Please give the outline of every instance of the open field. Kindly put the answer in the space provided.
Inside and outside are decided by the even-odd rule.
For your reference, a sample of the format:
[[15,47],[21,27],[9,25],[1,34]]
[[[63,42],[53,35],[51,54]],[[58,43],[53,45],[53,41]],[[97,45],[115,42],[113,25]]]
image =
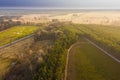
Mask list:
[[71,49],[69,57],[68,72],[68,80],[119,80],[120,78],[119,73],[120,75],[120,69],[119,71],[120,65],[120,64],[111,58],[107,55],[106,55],[98,49],[85,40],[84,39],[80,39],[80,42]]
[[98,45],[100,46],[114,56],[119,59],[120,59],[120,37],[119,39],[120,33],[120,27],[118,26],[112,26],[98,25],[80,25],[79,30],[83,32],[84,36],[88,37]]
[[69,24],[65,25],[64,24],[64,28],[76,34],[78,34],[88,38],[98,45],[103,49],[110,53],[112,55],[120,60],[120,37],[119,39],[120,33],[120,27],[118,26],[111,26],[113,25],[109,26],[102,25],[86,24],[73,24],[67,25]]
[[12,27],[8,29],[1,32],[0,33],[0,46],[2,46],[3,45],[11,42],[21,38],[31,34],[35,32],[39,27],[35,26],[14,26],[16,27]]
[[[120,78],[119,73],[120,75],[120,64],[109,56],[107,55],[96,47],[91,44],[89,44],[91,43],[83,38],[85,38],[89,39],[91,41],[100,47],[100,48],[109,53],[110,51],[110,55],[118,59],[120,58],[120,47],[119,42],[120,40],[118,36],[120,36],[119,31],[120,33],[120,27],[118,26],[109,26],[88,24],[76,24],[69,22],[64,23],[60,22],[53,22],[42,30],[38,30],[35,34],[34,39],[35,43],[32,45],[33,51],[31,48],[30,50],[25,48],[21,51],[24,51],[28,53],[25,60],[23,56],[23,61],[20,65],[25,61],[28,59],[32,60],[33,58],[33,54],[34,56],[36,61],[38,57],[42,55],[37,55],[37,53],[41,52],[45,54],[41,56],[45,57],[43,59],[39,58],[39,60],[43,60],[43,63],[41,64],[37,62],[34,64],[38,64],[41,66],[39,66],[32,64],[37,70],[35,75],[33,75],[29,76],[35,78],[35,80],[41,79],[48,80],[48,79],[52,80],[57,79],[57,80],[61,80],[61,78],[64,78],[64,70],[66,58],[67,49],[73,44],[77,42],[79,43],[75,44],[69,52],[70,52],[68,64],[68,77],[67,75],[68,80],[119,80]],[[35,32],[34,31],[38,29],[38,27],[34,26],[16,26],[18,27],[13,27],[12,31],[11,28],[6,30],[2,32],[0,32],[1,35],[6,35],[6,37],[0,35],[1,39],[1,43],[3,41],[8,42],[0,45],[2,45],[6,44],[31,34]],[[0,58],[1,63],[3,63],[1,67],[3,74],[5,70],[6,70],[7,66],[13,62],[11,58],[9,60],[5,59],[6,57],[4,58]],[[40,41],[45,41],[43,40],[50,40],[50,44],[52,42],[53,45],[47,44],[45,45],[47,46],[43,46],[46,52],[43,52],[40,47],[42,46],[42,42]],[[6,80],[8,77],[8,80],[12,77],[14,77],[14,70],[13,72],[11,67],[9,74],[9,76],[6,76]],[[27,57],[30,52],[30,58]],[[9,41],[5,41],[7,38],[7,36]],[[16,78],[19,78],[16,76],[20,76],[15,74]],[[8,54],[4,55],[9,57]],[[23,52],[19,51],[19,52],[24,54]],[[29,68],[24,68],[25,70]],[[19,69],[17,69],[18,71],[19,73]],[[12,57],[11,54],[10,57]],[[21,74],[23,73],[22,71]]]

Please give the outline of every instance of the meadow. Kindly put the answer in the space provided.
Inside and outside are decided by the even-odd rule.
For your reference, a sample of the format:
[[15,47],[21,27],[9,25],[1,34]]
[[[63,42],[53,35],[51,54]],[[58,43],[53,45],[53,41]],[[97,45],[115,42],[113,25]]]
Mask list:
[[66,80],[119,80],[120,78],[119,73],[120,75],[120,69],[119,71],[120,65],[118,62],[117,62],[113,60],[113,59],[106,55],[102,52],[87,41],[83,38],[81,38],[77,44],[70,50],[69,60],[68,69],[68,79]]
[[[68,80],[119,80],[120,78],[119,73],[120,75],[120,69],[119,71],[120,65],[120,64],[100,50],[88,42],[85,38],[89,39],[90,40],[99,46],[103,49],[108,52],[110,52],[110,54],[118,59],[120,58],[120,53],[119,55],[120,49],[120,44],[119,46],[120,37],[119,39],[120,33],[120,27],[118,26],[112,26],[98,25],[88,24],[90,25],[84,24],[62,23],[52,23],[49,25],[42,30],[38,30],[35,35],[35,42],[39,41],[48,40],[50,39],[53,43],[54,42],[52,47],[44,54],[46,54],[43,59],[43,61],[40,65],[36,66],[37,70],[32,72],[35,72],[36,74],[32,76],[33,78],[33,80],[40,80],[38,79],[45,80],[53,80],[58,79],[56,80],[61,80],[61,78],[64,78],[64,74],[66,59],[67,51],[72,44],[77,43],[70,51],[68,67]],[[35,32],[39,27],[35,26],[17,26],[8,29],[4,31],[0,32],[0,45],[3,45],[11,42],[24,37],[31,34]],[[37,48],[38,47],[35,47],[35,51]],[[43,34],[38,34],[41,33]]]
[[16,40],[22,38],[35,32],[39,27],[35,26],[14,26],[16,27],[12,27],[3,31],[0,32],[0,46],[7,44]]
[[108,52],[115,57],[119,59],[120,59],[120,36],[119,38],[120,34],[120,26],[108,25],[110,26],[106,25],[102,25],[88,24],[72,24],[68,25],[64,25],[64,28],[78,35],[85,37],[89,39],[95,43]]
[[118,26],[112,26],[98,25],[91,25],[93,24],[89,25],[87,25],[83,24],[85,25],[80,25],[79,30],[83,32],[84,36],[88,38],[94,42],[108,52],[112,55],[119,59],[120,59],[120,36],[119,38],[120,34],[120,27]]
[[110,54],[118,59],[120,59],[120,44],[119,46],[120,37],[119,39],[120,33],[120,27],[118,26],[112,26],[98,25],[88,24],[90,25],[84,24],[69,24],[71,25],[66,24],[65,26],[64,24],[64,29],[68,30],[77,35],[78,37],[77,41],[80,42],[75,46],[74,46],[70,53],[68,67],[68,79],[66,80],[119,80],[119,78],[120,78],[118,74],[120,74],[119,67],[120,69],[120,64],[111,58],[103,52],[95,47],[83,38],[86,38],[90,40],[99,46]]

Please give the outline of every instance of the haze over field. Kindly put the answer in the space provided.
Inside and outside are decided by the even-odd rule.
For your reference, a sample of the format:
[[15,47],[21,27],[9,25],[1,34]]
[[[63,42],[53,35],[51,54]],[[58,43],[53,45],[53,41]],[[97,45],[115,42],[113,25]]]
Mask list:
[[51,22],[53,20],[57,20],[62,22],[69,21],[74,23],[83,24],[95,24],[110,25],[120,25],[120,11],[82,11],[72,12],[72,11],[70,12],[62,13],[62,11],[60,12],[53,13],[49,14],[51,13],[46,13],[32,14],[20,15],[22,16],[16,19],[13,19],[13,21],[20,21],[24,23],[28,22],[35,23],[44,23]]
[[[28,11],[29,15],[22,15],[22,17],[19,18],[20,21],[27,22],[32,22],[36,23],[41,22],[48,22],[53,20],[51,19],[57,19],[61,21],[72,21],[73,23],[88,24],[104,24],[111,25],[115,24],[119,25],[120,17],[119,13],[120,5],[120,1],[118,0],[34,0],[36,1],[30,0],[13,0],[15,1],[7,0],[0,0],[0,9],[8,9],[6,12],[7,15],[14,15],[15,13],[14,11],[15,11],[16,10],[16,13],[19,14],[19,10],[17,10],[18,9],[20,9],[22,13],[23,14],[24,12],[27,13],[25,9],[33,9],[33,11],[31,10]],[[51,14],[49,14],[49,10],[50,11],[54,13],[56,11],[57,13],[56,9],[60,9],[58,11],[62,9],[64,9],[64,11],[63,12],[67,10],[68,9],[78,9],[77,14],[75,13],[74,15],[74,11],[67,14],[61,15],[56,15],[51,17]],[[87,11],[79,12],[78,13],[79,9],[84,10],[89,10],[89,12]],[[39,11],[44,12],[46,11],[48,13],[40,14],[39,15]],[[111,11],[105,12],[107,9],[112,10],[114,10],[113,12]],[[1,17],[4,13],[4,10],[3,12],[0,12]],[[103,11],[94,11],[95,8],[95,10],[99,10],[103,9]],[[9,9],[15,9],[15,10],[13,11]],[[36,11],[35,13],[35,9],[39,9]],[[116,12],[114,9],[117,9]],[[93,8],[93,12],[92,10]]]

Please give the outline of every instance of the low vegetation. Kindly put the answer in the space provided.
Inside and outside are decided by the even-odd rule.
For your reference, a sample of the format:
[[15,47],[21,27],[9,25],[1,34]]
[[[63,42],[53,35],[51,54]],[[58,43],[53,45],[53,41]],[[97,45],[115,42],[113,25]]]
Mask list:
[[[43,29],[37,30],[35,33],[34,39],[35,41],[33,45],[31,46],[29,51],[25,54],[21,56],[20,60],[15,59],[18,61],[16,65],[10,69],[8,73],[6,73],[5,78],[5,80],[17,80],[15,79],[22,80],[60,80],[64,78],[64,71],[66,62],[66,58],[67,50],[72,44],[78,41],[81,42],[69,52],[74,55],[69,57],[69,58],[72,65],[72,66],[69,67],[70,70],[74,69],[73,73],[69,72],[70,74],[68,75],[69,79],[67,80],[78,80],[82,79],[87,80],[117,80],[120,78],[118,74],[120,74],[120,71],[118,70],[120,66],[119,64],[99,50],[88,43],[90,42],[85,41],[84,38],[85,37],[91,40],[102,47],[104,49],[111,53],[111,54],[117,58],[120,58],[120,53],[119,55],[120,49],[119,42],[120,40],[118,36],[120,35],[120,34],[116,32],[119,32],[119,27],[115,27],[99,25],[92,25],[78,24],[74,24],[70,22],[69,23],[65,23],[53,22]],[[39,27],[27,26],[19,26],[17,27],[13,27],[2,32],[0,32],[0,37],[1,45],[5,44],[31,34]],[[43,46],[43,48],[39,47],[43,44],[46,44],[46,40],[48,44],[49,42],[51,43],[46,45],[48,46]],[[2,35],[6,35],[7,36],[2,36]],[[43,53],[41,55],[40,51],[41,52]]]
[[80,38],[79,42],[70,50],[69,62],[68,69],[68,79],[66,80],[119,80],[120,78],[119,73],[120,75],[120,71],[119,69],[120,65],[119,63],[115,61],[111,58],[106,55],[98,49],[92,45],[87,41],[83,38]]
[[38,70],[36,71],[38,71],[35,75],[33,80],[59,80],[63,79],[64,75],[64,72],[66,60],[66,52],[67,50],[70,46],[72,44],[76,41],[76,35],[73,33],[72,33],[69,31],[62,28],[61,28],[62,26],[59,28],[56,29],[63,33],[60,34],[56,36],[58,37],[55,39],[54,45],[50,50],[49,48],[48,52],[44,58],[44,60],[40,65],[39,67],[38,65]]
[[118,26],[111,26],[97,25],[79,25],[79,30],[83,32],[84,36],[88,38],[94,42],[105,50],[107,51],[112,55],[119,59],[120,59],[120,37],[119,39],[120,33],[120,27]]
[[[76,34],[71,32],[70,31],[63,28],[62,25],[56,26],[54,25],[56,24],[50,24],[49,26],[53,25],[52,26],[51,28],[49,27],[45,27],[45,28],[41,30],[37,30],[37,32],[35,34],[35,43],[30,47],[30,51],[23,54],[19,60],[17,57],[16,61],[17,61],[16,65],[13,66],[5,75],[4,79],[7,80],[17,80],[15,79],[24,80],[56,80],[61,80],[64,76],[64,71],[66,59],[66,52],[67,50],[70,46],[72,44],[76,41]],[[53,44],[47,44],[47,46],[43,46],[43,48],[39,47],[42,46],[44,44],[46,44],[46,40],[48,43],[48,41],[52,43]],[[24,74],[24,77],[20,77],[23,76]],[[41,51],[42,53],[42,54],[40,53]],[[41,42],[43,43],[38,43]],[[20,56],[19,54],[18,56]],[[17,74],[18,73],[20,74]],[[14,77],[15,76],[17,77]]]
[[102,48],[108,52],[112,55],[119,59],[120,59],[120,38],[117,36],[120,36],[120,27],[118,26],[108,26],[102,25],[86,24],[70,24],[66,26],[63,27],[66,29],[79,35],[80,37],[81,35],[91,40]]
[[39,27],[35,26],[14,26],[16,27],[12,27],[1,32],[0,33],[0,46],[4,45],[5,44],[9,43],[18,39],[22,38],[35,32]]

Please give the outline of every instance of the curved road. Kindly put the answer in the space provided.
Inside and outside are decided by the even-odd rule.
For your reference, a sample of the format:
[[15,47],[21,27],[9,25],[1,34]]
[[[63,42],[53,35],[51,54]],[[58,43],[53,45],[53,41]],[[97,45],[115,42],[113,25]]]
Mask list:
[[67,51],[66,63],[65,68],[65,73],[64,80],[67,80],[67,76],[68,64],[70,51],[74,46],[78,44],[78,43],[79,42],[75,43],[72,45],[70,47]]

